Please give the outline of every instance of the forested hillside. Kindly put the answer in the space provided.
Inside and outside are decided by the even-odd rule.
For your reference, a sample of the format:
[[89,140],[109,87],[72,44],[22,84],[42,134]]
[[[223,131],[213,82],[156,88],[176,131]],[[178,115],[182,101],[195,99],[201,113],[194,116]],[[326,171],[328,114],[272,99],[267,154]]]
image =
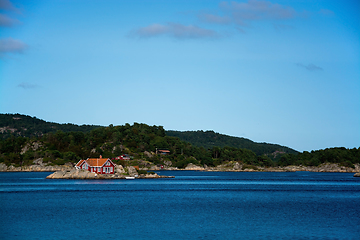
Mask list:
[[[14,163],[19,165],[30,164],[34,159],[43,158],[45,162],[51,162],[55,164],[63,164],[70,161],[74,163],[81,159],[102,155],[103,157],[112,158],[125,153],[131,155],[134,159],[145,160],[158,164],[163,164],[170,161],[172,166],[183,168],[189,163],[199,164],[213,166],[228,160],[233,160],[242,161],[249,164],[253,164],[260,163],[256,154],[249,150],[245,149],[229,149],[225,148],[220,151],[217,149],[213,151],[203,148],[194,146],[175,137],[166,136],[165,131],[162,126],[149,126],[145,124],[134,123],[134,125],[114,126],[96,128],[88,132],[68,132],[58,131],[55,133],[51,132],[39,137],[28,138],[11,136],[11,137],[0,141],[0,161],[9,164]],[[165,149],[171,152],[167,155],[156,154],[157,150],[162,150]]]
[[59,130],[66,132],[76,131],[87,132],[92,130],[101,126],[89,125],[84,125],[80,126],[73,124],[68,123],[66,124],[61,124],[49,122],[33,117],[25,115],[17,114],[0,114],[0,138],[5,139],[11,136],[33,137],[37,136],[41,136],[47,133],[51,132],[55,132]]
[[[343,148],[334,148],[309,152],[279,154],[279,151],[285,151],[284,147],[276,148],[277,152],[260,155],[249,149],[227,146],[198,147],[176,137],[168,136],[162,126],[150,126],[138,123],[104,127],[94,126],[78,126],[70,124],[60,124],[44,123],[44,121],[26,116],[24,123],[28,124],[33,120],[33,126],[21,125],[19,121],[23,119],[24,115],[12,116],[13,120],[2,121],[7,125],[1,125],[1,130],[6,127],[14,130],[7,129],[0,138],[0,162],[9,165],[14,164],[15,166],[30,165],[37,159],[42,159],[44,163],[61,165],[67,162],[75,163],[81,159],[103,156],[110,159],[123,154],[132,155],[133,163],[140,165],[144,162],[183,168],[190,163],[198,165],[216,166],[231,161],[235,161],[245,165],[262,166],[280,166],[293,165],[316,166],[324,162],[335,163],[351,167],[356,163],[360,163],[360,148],[349,149]],[[169,150],[169,154],[165,155],[159,154],[158,150]],[[27,137],[23,137],[32,126],[34,131]],[[43,131],[35,127],[37,123],[44,126]],[[63,130],[53,131],[57,127],[64,127]],[[218,138],[219,134],[205,132],[205,134],[212,134]],[[49,124],[53,127],[46,127]],[[71,131],[68,129],[76,129]]]
[[177,137],[184,141],[186,141],[196,146],[201,147],[208,149],[215,147],[227,147],[243,148],[248,149],[259,155],[265,154],[269,155],[276,152],[297,154],[298,152],[290,148],[276,144],[262,143],[257,143],[245,138],[234,137],[217,133],[213,131],[166,131],[166,134],[169,136]]

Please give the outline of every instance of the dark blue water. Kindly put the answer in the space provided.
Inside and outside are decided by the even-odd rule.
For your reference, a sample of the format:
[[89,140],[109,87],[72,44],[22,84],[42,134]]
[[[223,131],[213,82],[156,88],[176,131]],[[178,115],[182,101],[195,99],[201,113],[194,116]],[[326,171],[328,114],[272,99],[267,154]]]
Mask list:
[[307,172],[285,173],[245,173],[170,171],[158,172],[164,175],[175,175],[176,179],[102,180],[53,180],[44,178],[51,173],[0,173],[0,239],[214,239],[360,239],[360,178],[354,178],[353,174],[341,173],[313,173]]

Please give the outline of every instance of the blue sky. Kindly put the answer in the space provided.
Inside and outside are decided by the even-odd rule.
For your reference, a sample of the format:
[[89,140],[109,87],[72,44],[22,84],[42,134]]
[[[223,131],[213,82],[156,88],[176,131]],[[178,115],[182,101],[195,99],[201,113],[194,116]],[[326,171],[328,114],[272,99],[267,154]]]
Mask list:
[[277,143],[302,151],[308,151],[333,147],[360,147],[360,36],[359,1],[313,1],[309,0],[279,1],[150,0],[117,1],[83,0],[11,0],[0,0],[0,112],[25,114],[49,121],[61,123],[116,125],[135,122],[163,126],[168,130],[211,130],[228,135],[248,138],[257,142]]

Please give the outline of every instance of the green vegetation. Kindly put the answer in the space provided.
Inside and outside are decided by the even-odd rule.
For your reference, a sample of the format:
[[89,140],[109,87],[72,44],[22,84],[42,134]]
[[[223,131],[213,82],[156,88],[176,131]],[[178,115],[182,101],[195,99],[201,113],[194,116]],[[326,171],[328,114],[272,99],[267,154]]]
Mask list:
[[166,134],[169,136],[177,137],[184,141],[188,142],[196,146],[205,148],[210,149],[214,147],[226,147],[243,148],[248,149],[252,151],[258,155],[269,154],[277,151],[285,153],[290,153],[294,154],[298,153],[296,150],[283,146],[275,144],[263,143],[257,143],[245,138],[234,137],[216,133],[213,131],[166,131]]
[[360,163],[360,148],[347,149],[343,147],[339,148],[332,148],[321,150],[313,151],[309,152],[305,151],[302,153],[296,155],[290,154],[283,155],[278,162],[278,166],[296,165],[313,166],[317,166],[323,163],[338,163],[343,166],[350,167],[354,168],[354,164]]
[[[209,136],[208,144],[212,142],[214,146],[199,146],[169,135],[175,131],[165,131],[162,126],[149,126],[145,124],[134,123],[133,125],[115,126],[111,125],[107,127],[91,126],[78,126],[70,124],[60,124],[50,123],[31,117],[20,115],[0,114],[0,129],[14,129],[0,132],[0,161],[8,165],[12,164],[16,166],[31,165],[34,159],[42,158],[43,162],[55,165],[60,165],[70,162],[75,163],[81,159],[103,156],[110,159],[123,154],[129,154],[134,159],[126,164],[142,166],[147,164],[166,165],[180,168],[184,168],[190,163],[197,165],[215,166],[232,161],[240,162],[244,167],[256,169],[256,166],[280,166],[293,165],[316,166],[322,163],[339,163],[344,166],[353,167],[355,163],[360,163],[360,148],[355,149],[336,148],[299,153],[289,148],[266,143],[258,144],[246,139],[231,137],[212,132],[189,132],[194,138],[198,134],[198,142],[206,143],[206,136]],[[235,147],[243,141],[257,147],[257,151],[244,147]],[[168,155],[156,154],[156,150],[166,149],[170,151]],[[32,128],[27,125],[29,121],[37,122],[40,126]],[[119,160],[113,160],[118,164],[125,165],[125,161]],[[63,130],[54,131],[54,127],[60,128],[64,126]],[[25,125],[19,123],[23,120]]]
[[137,170],[138,174],[147,174],[149,173],[145,170]]
[[30,137],[28,138],[41,136],[47,133],[54,132],[59,130],[65,132],[73,132],[77,131],[82,132],[88,132],[101,126],[89,125],[82,125],[80,126],[72,124],[61,124],[48,122],[39,119],[35,117],[31,117],[26,115],[16,114],[0,114],[0,138],[5,139],[13,136]]

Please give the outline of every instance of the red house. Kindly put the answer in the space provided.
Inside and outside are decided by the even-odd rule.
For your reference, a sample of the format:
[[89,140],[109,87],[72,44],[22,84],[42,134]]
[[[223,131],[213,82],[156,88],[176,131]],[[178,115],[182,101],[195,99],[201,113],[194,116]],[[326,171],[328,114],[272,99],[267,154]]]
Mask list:
[[101,158],[89,158],[85,160],[81,160],[76,164],[75,168],[78,169],[82,169],[86,170],[100,174],[114,174],[115,170],[115,165],[110,159],[102,158],[102,156],[99,157]]

